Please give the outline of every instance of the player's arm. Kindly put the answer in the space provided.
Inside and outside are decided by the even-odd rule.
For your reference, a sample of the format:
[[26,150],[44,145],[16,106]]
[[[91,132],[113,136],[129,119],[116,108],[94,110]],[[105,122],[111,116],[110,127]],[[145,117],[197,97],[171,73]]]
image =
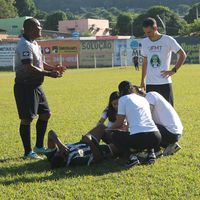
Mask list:
[[178,70],[185,61],[186,57],[187,57],[185,51],[182,49],[180,49],[177,53],[177,59],[178,57],[177,62],[174,67],[173,69],[172,67],[172,71],[174,69],[175,72],[178,71]]
[[142,74],[140,87],[143,89],[144,89],[145,92],[146,89],[146,82],[145,82],[147,71],[147,57],[144,57],[142,68]]
[[51,149],[56,147],[57,146],[60,151],[64,153],[68,153],[69,151],[69,150],[62,142],[57,135],[52,129],[50,132],[49,130],[48,137],[48,148],[49,148]]
[[89,137],[87,136],[89,135],[84,135],[86,136],[82,136],[82,138],[81,142],[83,142],[89,145],[93,154],[94,159],[93,161],[94,163],[98,163],[99,162],[103,159],[101,154],[97,146],[93,143],[91,138]]
[[97,125],[104,124],[104,123],[106,119],[101,117],[97,124]]
[[59,66],[54,66],[47,64],[49,63],[43,62],[44,69],[48,71],[58,71],[62,74],[66,69],[66,67],[62,66],[57,65]]
[[116,117],[116,121],[114,123],[111,127],[111,129],[119,129],[123,126],[125,118],[125,115],[117,115]]
[[185,51],[182,49],[181,49],[176,53],[177,57],[177,61],[174,67],[170,70],[165,71],[161,71],[162,78],[163,77],[169,78],[167,77],[174,75],[182,65],[185,61],[186,57],[187,57]]
[[57,71],[50,71],[44,70],[40,68],[35,67],[31,62],[29,63],[23,64],[25,70],[31,74],[34,75],[39,75],[48,76],[54,78],[61,77],[61,74]]

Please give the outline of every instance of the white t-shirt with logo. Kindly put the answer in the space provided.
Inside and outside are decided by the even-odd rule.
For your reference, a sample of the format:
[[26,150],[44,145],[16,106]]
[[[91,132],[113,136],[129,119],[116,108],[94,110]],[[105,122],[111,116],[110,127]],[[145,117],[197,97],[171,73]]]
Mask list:
[[148,101],[145,98],[135,94],[132,94],[123,96],[119,99],[118,106],[118,115],[125,115],[128,123],[129,124],[130,134],[134,134],[144,132],[149,132],[158,131],[158,130],[153,120],[152,120],[150,108]]
[[165,70],[169,70],[171,60],[171,56],[172,52],[176,53],[181,49],[182,49],[175,39],[170,36],[166,35],[162,35],[161,38],[155,41],[150,40],[148,37],[142,40],[142,48],[141,52],[142,56],[147,57],[147,71],[146,84],[158,85],[170,83],[172,82],[171,77],[165,78],[164,79],[161,75],[161,71]]
[[153,119],[157,125],[158,124],[159,124],[163,126],[170,132],[176,134],[182,134],[183,128],[183,126],[179,117],[177,113],[173,107],[172,108],[171,104],[166,101],[165,98],[158,93],[156,92],[148,92],[145,97],[149,103],[149,104],[153,106],[152,115]]

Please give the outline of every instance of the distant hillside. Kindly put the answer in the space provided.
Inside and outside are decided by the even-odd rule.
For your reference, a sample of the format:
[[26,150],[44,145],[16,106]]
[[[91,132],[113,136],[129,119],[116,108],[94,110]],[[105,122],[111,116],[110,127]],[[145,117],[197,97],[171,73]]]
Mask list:
[[54,0],[56,1],[48,0],[34,0],[38,8],[44,11],[51,12],[51,11],[60,10],[67,11],[65,10],[77,11],[81,9],[79,8],[86,8],[105,7],[105,8],[112,7],[116,7],[120,9],[124,9],[131,8],[135,9],[138,8],[147,9],[152,6],[155,5],[160,5],[167,6],[171,8],[175,8],[180,4],[186,4],[191,5],[200,1],[198,0]]

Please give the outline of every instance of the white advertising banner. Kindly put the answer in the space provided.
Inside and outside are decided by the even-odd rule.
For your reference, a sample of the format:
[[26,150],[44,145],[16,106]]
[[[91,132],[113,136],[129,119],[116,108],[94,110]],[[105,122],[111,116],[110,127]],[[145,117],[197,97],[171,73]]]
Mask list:
[[115,40],[114,43],[114,65],[117,66],[123,66],[127,64],[127,40]]
[[142,39],[133,39],[135,38],[127,40],[127,64],[130,65],[134,65],[133,59],[134,60],[136,57],[138,60],[138,62],[140,66],[141,66],[143,62],[143,58],[141,54],[141,52],[142,42],[141,44]]
[[16,48],[17,44],[18,43],[11,42],[13,43],[0,43],[0,67],[8,67],[13,66],[15,53]]

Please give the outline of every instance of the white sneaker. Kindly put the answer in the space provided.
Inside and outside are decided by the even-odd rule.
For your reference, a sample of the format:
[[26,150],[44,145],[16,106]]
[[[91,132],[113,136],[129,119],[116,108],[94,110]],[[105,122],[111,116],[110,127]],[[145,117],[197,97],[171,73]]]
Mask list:
[[167,146],[163,152],[163,156],[166,156],[171,155],[175,153],[182,148],[181,147],[178,143],[173,143],[175,144],[169,144],[171,145]]
[[25,154],[24,159],[30,159],[43,160],[43,158],[38,155],[38,154],[33,151],[31,151],[26,155]]
[[40,154],[45,154],[47,149],[44,147],[39,148],[35,146],[33,150],[34,150],[35,153]]

